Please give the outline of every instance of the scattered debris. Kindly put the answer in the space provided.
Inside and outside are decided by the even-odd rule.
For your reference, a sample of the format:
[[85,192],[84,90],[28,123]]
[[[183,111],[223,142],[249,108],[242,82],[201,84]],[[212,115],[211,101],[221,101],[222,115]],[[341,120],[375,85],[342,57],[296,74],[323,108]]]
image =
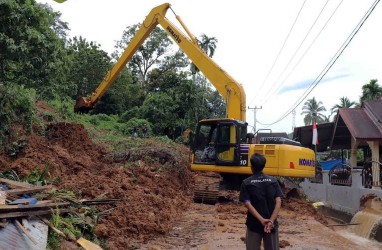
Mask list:
[[7,249],[30,250],[37,250],[46,249],[47,245],[48,227],[39,220],[40,219],[33,218],[29,219],[27,225],[23,225],[17,220],[9,220],[3,228],[0,228],[0,249]]
[[[89,206],[111,204],[121,200],[119,199],[98,199],[77,201],[70,199],[73,197],[63,195],[63,192],[56,192],[52,186],[36,186],[21,182],[0,178],[0,182],[2,190],[1,195],[3,201],[0,205],[0,237],[3,241],[0,245],[0,249],[6,249],[10,248],[17,249],[46,249],[48,233],[47,226],[64,239],[74,241],[86,249],[102,249],[97,245],[89,241],[82,237],[77,237],[70,234],[66,234],[54,226],[47,218],[53,215],[57,215],[66,213],[79,214],[78,219],[82,216],[85,223],[94,227],[94,224],[85,213],[90,210]],[[46,229],[35,232],[33,235],[30,228],[29,218],[33,221],[33,228],[36,223],[40,225],[45,225]],[[52,197],[52,193],[43,195],[43,192],[52,192],[52,190],[58,195]],[[40,197],[49,197],[50,199],[46,200],[40,199]],[[30,193],[37,197],[28,196]],[[18,220],[21,218],[23,223]],[[14,243],[20,241],[21,243]],[[24,239],[25,237],[29,240]]]
[[92,242],[89,241],[81,237],[77,241],[78,244],[86,250],[102,250],[102,248]]
[[[50,220],[53,226],[66,234],[70,231],[64,223],[69,224],[73,222],[79,230],[72,230],[71,235],[77,238],[85,230],[91,240],[99,238],[108,249],[122,249],[134,242],[144,242],[154,237],[166,234],[171,229],[174,222],[192,202],[193,182],[192,174],[189,169],[188,154],[188,149],[177,144],[172,145],[162,143],[150,138],[142,140],[142,145],[137,145],[140,141],[115,142],[108,142],[108,147],[114,146],[113,153],[130,151],[130,158],[114,159],[106,148],[95,143],[91,140],[83,125],[70,123],[49,123],[44,133],[32,133],[28,139],[28,145],[22,149],[16,158],[12,158],[0,152],[0,171],[12,170],[19,176],[13,180],[23,180],[35,171],[40,174],[48,167],[45,178],[47,183],[52,183],[58,190],[36,192],[33,197],[38,199],[38,205],[49,200],[60,202],[70,202],[69,206],[58,209],[72,208],[76,213],[71,212],[63,218],[54,223],[55,215]],[[86,217],[90,217],[94,222],[90,223],[84,221]],[[100,211],[87,208],[96,206]],[[119,199],[114,201],[108,198]],[[79,209],[86,210],[80,213]]]

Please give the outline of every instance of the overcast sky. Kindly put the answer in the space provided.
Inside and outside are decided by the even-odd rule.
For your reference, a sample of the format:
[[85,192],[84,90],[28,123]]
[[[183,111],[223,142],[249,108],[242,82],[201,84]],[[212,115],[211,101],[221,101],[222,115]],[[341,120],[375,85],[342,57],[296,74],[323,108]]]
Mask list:
[[[246,0],[226,1],[198,0],[189,1],[171,0],[172,8],[183,20],[193,34],[198,37],[203,33],[210,37],[218,38],[217,48],[213,60],[245,87],[247,98],[247,104],[250,108],[263,107],[257,110],[257,120],[264,124],[274,123],[289,110],[317,78],[340,48],[372,5],[374,0],[267,0],[260,1]],[[362,91],[361,87],[372,79],[378,79],[382,85],[382,37],[381,33],[382,17],[382,6],[378,5],[334,65],[321,81],[296,109],[295,126],[303,126],[302,105],[306,100],[313,97],[322,102],[328,111],[326,115],[330,115],[330,108],[337,103],[342,96],[346,96],[352,101],[358,101]],[[50,4],[54,10],[62,13],[61,19],[69,24],[70,36],[81,36],[90,41],[94,41],[100,44],[102,49],[111,54],[114,50],[115,41],[120,40],[125,28],[143,21],[152,8],[165,2],[156,0],[144,1],[120,0],[68,0],[61,4],[52,1],[38,0],[37,2]],[[268,128],[275,132],[292,132],[293,116],[290,114],[281,121],[271,126],[267,126],[257,123],[256,129]],[[247,111],[247,121],[251,127],[254,123],[253,108]],[[167,17],[175,23],[172,11],[167,11]]]

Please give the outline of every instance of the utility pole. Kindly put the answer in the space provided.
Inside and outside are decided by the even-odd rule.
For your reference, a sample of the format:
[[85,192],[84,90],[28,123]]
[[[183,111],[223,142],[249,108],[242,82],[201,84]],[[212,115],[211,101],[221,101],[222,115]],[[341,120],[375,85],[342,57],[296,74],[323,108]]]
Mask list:
[[293,134],[294,129],[296,126],[296,113],[295,108],[292,112],[292,132]]
[[255,135],[256,131],[256,122],[257,124],[256,114],[258,109],[262,109],[262,106],[258,107],[256,106],[252,108],[250,108],[248,105],[248,109],[249,109],[253,109],[254,113],[254,121],[253,132]]

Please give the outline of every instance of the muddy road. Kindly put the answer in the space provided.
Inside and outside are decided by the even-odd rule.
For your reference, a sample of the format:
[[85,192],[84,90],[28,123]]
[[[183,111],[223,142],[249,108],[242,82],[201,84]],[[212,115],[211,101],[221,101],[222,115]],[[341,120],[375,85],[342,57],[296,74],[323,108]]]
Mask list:
[[[204,250],[211,249],[245,249],[245,217],[246,209],[240,204],[231,202],[229,203],[218,204],[214,206],[194,203],[177,221],[167,236],[152,240],[147,244],[139,246],[139,249],[159,250],[160,249],[199,249]],[[361,250],[366,249],[371,250],[376,249],[382,249],[382,244],[375,241],[368,240],[350,233],[346,227],[335,227],[327,226],[321,223],[336,224],[332,221],[323,221],[322,216],[313,214],[310,210],[303,212],[299,209],[291,210],[287,207],[283,208],[279,217],[280,227],[280,247],[283,249],[332,249],[336,250],[349,249]]]
[[[93,230],[95,235],[106,242],[107,249],[245,249],[245,227],[244,223],[246,211],[243,205],[236,203],[238,194],[227,194],[229,202],[212,205],[196,204],[192,202],[194,173],[189,172],[188,153],[187,148],[176,145],[162,145],[150,139],[139,141],[143,146],[136,148],[127,147],[117,152],[112,152],[92,141],[82,124],[57,123],[47,125],[42,137],[37,130],[28,137],[28,144],[13,158],[0,151],[0,172],[12,169],[22,179],[34,171],[40,173],[49,165],[47,180],[53,180],[58,189],[75,191],[83,198],[92,199],[103,196],[121,199],[106,216],[101,217]],[[382,249],[382,244],[361,238],[349,233],[345,227],[327,227],[328,221],[303,199],[297,196],[284,198],[280,218],[280,246],[285,249]],[[110,207],[100,207],[101,211],[110,209]],[[137,144],[133,138],[131,143]]]

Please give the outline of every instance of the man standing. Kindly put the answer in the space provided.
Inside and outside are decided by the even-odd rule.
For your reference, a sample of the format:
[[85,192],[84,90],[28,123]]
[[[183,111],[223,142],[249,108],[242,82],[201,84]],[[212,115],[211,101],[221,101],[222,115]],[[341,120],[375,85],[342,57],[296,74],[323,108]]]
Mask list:
[[138,137],[138,128],[135,126],[134,125],[133,132],[133,137]]
[[247,227],[246,240],[246,250],[260,250],[261,241],[264,240],[264,250],[279,250],[279,245],[278,226],[277,217],[281,207],[281,198],[283,195],[280,187],[276,178],[262,174],[266,163],[265,157],[261,154],[255,153],[250,157],[251,167],[253,175],[243,180],[241,187],[239,200],[244,203],[247,209],[248,209],[246,223]]
[[142,128],[142,132],[143,138],[146,138],[147,136],[147,127],[145,123],[144,126]]

